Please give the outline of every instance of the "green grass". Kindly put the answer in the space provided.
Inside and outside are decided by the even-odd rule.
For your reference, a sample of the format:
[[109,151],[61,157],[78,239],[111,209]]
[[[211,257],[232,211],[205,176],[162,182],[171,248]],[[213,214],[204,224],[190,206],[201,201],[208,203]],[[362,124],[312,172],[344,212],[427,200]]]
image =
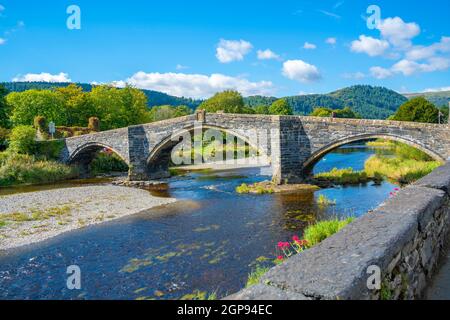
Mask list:
[[423,161],[411,159],[402,159],[398,157],[392,158],[375,155],[368,159],[365,164],[365,171],[369,177],[380,175],[396,182],[403,184],[409,184],[427,175],[442,164],[437,161]]
[[257,266],[255,270],[250,273],[247,280],[246,287],[247,288],[251,286],[255,285],[259,283],[259,281],[264,274],[268,272],[270,268],[266,267]]
[[317,174],[313,177],[317,180],[321,181],[325,181],[337,184],[347,185],[352,184],[358,184],[367,182],[370,180],[367,175],[364,171],[355,171],[351,168],[340,169],[334,168],[330,171]]
[[96,175],[108,173],[113,172],[127,172],[129,168],[127,164],[118,156],[115,153],[111,154],[100,152],[96,156],[93,160],[90,165],[90,170],[92,175]]
[[242,194],[254,193],[259,194],[273,194],[275,191],[272,184],[268,183],[257,183],[250,185],[243,183],[235,189],[237,193]]
[[0,157],[0,186],[8,186],[24,184],[35,184],[50,183],[73,178],[78,177],[78,169],[76,168],[52,161],[39,160],[33,156],[27,155],[3,153]]
[[343,228],[354,220],[353,216],[348,218],[342,219],[335,218],[331,220],[321,221],[307,227],[304,232],[304,239],[308,241],[308,247],[311,247],[319,243],[334,234],[338,232]]
[[17,212],[5,214],[0,214],[0,226],[4,226],[9,223],[18,223],[32,221],[41,221],[49,219],[53,217],[61,218],[70,215],[71,207],[67,206],[63,206],[57,207],[50,208],[43,210],[33,209],[29,214],[22,212]]

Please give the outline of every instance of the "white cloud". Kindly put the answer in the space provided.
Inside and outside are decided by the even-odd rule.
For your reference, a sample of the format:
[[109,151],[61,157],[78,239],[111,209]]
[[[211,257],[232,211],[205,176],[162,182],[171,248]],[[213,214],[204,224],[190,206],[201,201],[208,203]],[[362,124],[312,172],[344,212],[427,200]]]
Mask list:
[[6,43],[6,39],[2,38],[0,38],[0,45],[2,45]]
[[359,80],[364,78],[367,76],[364,73],[360,72],[357,72],[353,73],[345,73],[341,76],[346,79],[350,79]]
[[282,72],[284,76],[292,80],[299,81],[305,83],[317,81],[321,79],[321,75],[317,67],[313,65],[307,63],[301,60],[289,60],[284,62]]
[[450,91],[450,86],[446,87],[434,88],[428,88],[423,91],[425,92],[437,92]]
[[330,38],[327,38],[325,42],[328,44],[333,45],[335,45],[337,43],[337,39],[333,37],[328,37]]
[[393,74],[391,70],[377,66],[373,67],[371,67],[370,70],[372,76],[378,79],[385,79],[392,76]]
[[253,47],[251,43],[243,40],[227,40],[221,39],[216,50],[216,56],[218,60],[222,63],[229,63],[235,61],[239,61],[243,60],[245,55],[249,53]]
[[397,73],[401,73],[405,76],[410,76],[417,73],[426,72],[442,71],[448,69],[450,66],[450,59],[438,57],[434,57],[429,59],[426,63],[420,63],[413,61],[405,59],[402,60],[393,65],[391,69],[392,71]]
[[133,75],[125,81],[116,81],[113,84],[119,87],[124,87],[127,83],[142,89],[154,90],[177,96],[182,96],[194,98],[204,98],[209,97],[220,91],[232,89],[241,92],[244,96],[255,95],[273,95],[275,90],[273,83],[269,81],[252,82],[245,78],[228,76],[221,74],[213,74],[209,75],[197,74],[171,73],[147,73],[140,71]]
[[354,40],[351,44],[351,51],[359,53],[365,53],[372,57],[382,55],[389,47],[389,43],[385,40],[381,40],[370,37],[371,36],[360,35],[358,40]]
[[450,52],[450,37],[442,37],[440,41],[429,46],[415,46],[409,50],[406,54],[406,58],[409,60],[420,60],[430,58],[434,56],[438,53],[445,53]]
[[280,58],[280,56],[274,52],[269,49],[267,49],[263,51],[262,50],[258,50],[257,53],[257,57],[259,60],[263,60],[278,59]]
[[383,38],[389,41],[394,46],[402,48],[406,48],[411,46],[411,40],[416,36],[420,34],[420,26],[413,22],[409,23],[405,23],[400,17],[395,17],[393,18],[388,18],[381,20],[377,27],[380,31]]
[[341,16],[332,12],[327,11],[323,10],[317,10],[320,12],[325,15],[336,19],[340,19],[341,17]]
[[303,48],[308,50],[312,50],[317,48],[318,47],[314,44],[307,42],[305,42]]
[[49,73],[45,73],[35,74],[29,73],[25,75],[19,75],[15,77],[12,81],[15,82],[41,82],[39,81],[46,82],[72,82],[67,73],[65,73],[61,72],[61,73],[53,75]]

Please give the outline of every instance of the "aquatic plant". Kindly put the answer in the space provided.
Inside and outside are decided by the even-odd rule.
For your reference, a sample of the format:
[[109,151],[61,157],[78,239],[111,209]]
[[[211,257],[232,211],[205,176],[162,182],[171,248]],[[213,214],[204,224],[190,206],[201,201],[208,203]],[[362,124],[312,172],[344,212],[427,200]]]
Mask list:
[[336,200],[332,200],[328,198],[323,194],[320,194],[317,200],[317,204],[322,208],[327,208],[325,207],[336,205]]
[[263,267],[258,265],[255,270],[251,272],[248,276],[247,282],[245,287],[249,287],[258,284],[260,279],[270,268],[266,267]]

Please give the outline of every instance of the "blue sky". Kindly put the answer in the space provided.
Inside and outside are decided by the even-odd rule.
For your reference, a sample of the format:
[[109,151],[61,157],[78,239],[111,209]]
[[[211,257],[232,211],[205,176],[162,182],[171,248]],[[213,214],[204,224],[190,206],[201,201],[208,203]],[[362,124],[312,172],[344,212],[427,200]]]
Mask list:
[[[245,95],[262,94],[280,96],[308,93],[324,93],[355,84],[381,85],[400,92],[412,92],[450,87],[450,2],[446,0],[415,1],[335,0],[307,1],[235,1],[181,1],[108,1],[98,0],[46,1],[0,0],[0,81],[23,80],[68,80],[92,83],[114,83],[119,86],[127,82],[139,87],[198,98],[210,96],[215,92],[230,88],[238,89]],[[77,5],[81,11],[81,30],[71,30],[66,27],[68,5]],[[381,17],[374,30],[367,27],[367,7],[374,4],[380,8]]]

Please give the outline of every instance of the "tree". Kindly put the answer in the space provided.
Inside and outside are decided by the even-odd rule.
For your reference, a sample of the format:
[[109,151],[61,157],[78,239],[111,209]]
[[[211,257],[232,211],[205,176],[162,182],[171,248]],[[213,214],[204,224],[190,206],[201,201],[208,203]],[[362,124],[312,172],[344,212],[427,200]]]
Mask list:
[[391,120],[402,121],[420,122],[427,123],[438,123],[439,108],[437,108],[430,102],[423,97],[417,97],[412,99],[400,106],[396,113],[390,118]]
[[32,125],[35,117],[38,116],[44,116],[48,121],[52,121],[59,125],[65,125],[67,122],[67,112],[63,96],[58,92],[47,90],[28,90],[23,92],[14,92],[7,95],[6,99],[8,104],[12,108],[11,119],[14,125]]
[[256,114],[267,114],[265,115],[269,114],[269,106],[265,105],[259,105],[255,107],[255,110],[254,108]]
[[36,145],[35,139],[36,135],[36,130],[32,126],[20,125],[13,128],[10,135],[9,140],[10,138],[9,145],[9,150],[15,153],[28,154],[34,154]]
[[236,91],[228,90],[216,94],[212,97],[204,101],[198,108],[199,109],[204,110],[208,112],[213,112],[222,111],[226,113],[242,113],[244,108],[244,101],[242,95]]
[[10,126],[9,114],[10,112],[5,98],[8,93],[7,89],[1,85],[0,86],[0,128],[9,128]]
[[268,108],[269,114],[276,115],[292,115],[293,113],[293,111],[286,99],[279,99],[272,103],[272,105]]
[[341,118],[358,119],[362,117],[359,114],[354,112],[350,107],[346,107],[342,109],[334,109],[323,107],[316,107],[310,115],[312,116],[319,117],[330,117],[334,116],[336,118]]
[[89,99],[94,111],[93,117],[94,115],[100,119],[100,126],[101,130],[106,130],[124,127],[149,122],[149,116],[147,108],[147,98],[143,92],[137,89],[129,87],[121,89],[103,85],[94,87],[89,94]]
[[86,126],[87,122],[90,117],[95,116],[95,111],[93,105],[88,96],[88,93],[84,92],[82,87],[74,84],[70,84],[66,87],[59,87],[54,90],[62,95],[64,99],[67,115],[67,126]]
[[158,106],[152,107],[150,111],[149,110],[150,121],[159,121],[183,116],[188,115],[192,113],[192,110],[190,109],[186,106],[180,106],[176,107],[168,105],[164,105],[162,106]]

